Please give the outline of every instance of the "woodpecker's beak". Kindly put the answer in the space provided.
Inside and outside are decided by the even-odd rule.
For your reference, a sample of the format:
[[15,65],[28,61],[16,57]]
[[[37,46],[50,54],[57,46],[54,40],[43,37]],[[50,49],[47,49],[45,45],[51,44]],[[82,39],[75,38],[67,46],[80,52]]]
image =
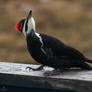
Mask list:
[[32,11],[31,9],[27,17],[27,20],[32,17]]
[[20,27],[20,22],[19,22],[15,25],[15,29],[19,32],[21,32]]

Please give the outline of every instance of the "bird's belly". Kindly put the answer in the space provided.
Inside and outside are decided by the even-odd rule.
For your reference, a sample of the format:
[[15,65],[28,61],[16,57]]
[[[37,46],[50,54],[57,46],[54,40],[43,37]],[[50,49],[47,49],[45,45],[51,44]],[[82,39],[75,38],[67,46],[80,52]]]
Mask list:
[[41,64],[45,64],[46,62],[46,56],[40,49],[36,49],[35,47],[35,49],[31,49],[29,48],[28,50],[33,59],[37,61],[37,62]]

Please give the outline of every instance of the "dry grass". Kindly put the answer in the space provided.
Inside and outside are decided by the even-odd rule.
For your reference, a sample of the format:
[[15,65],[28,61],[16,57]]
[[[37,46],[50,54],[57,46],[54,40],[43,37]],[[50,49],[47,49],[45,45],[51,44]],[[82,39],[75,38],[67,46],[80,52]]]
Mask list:
[[37,32],[41,33],[45,33],[56,37],[65,43],[70,45],[76,48],[82,52],[89,58],[91,59],[92,57],[92,35],[91,37],[92,31],[92,1],[90,0],[51,0],[46,2],[47,1],[46,0],[17,0],[15,1],[9,0],[1,2],[0,11],[0,53],[0,61],[14,62],[27,63],[35,63],[35,62],[30,56],[26,49],[26,43],[24,37],[15,31],[14,27],[17,21],[18,21],[24,17],[25,17],[31,8],[33,11],[33,16],[34,16],[36,20],[36,24]]

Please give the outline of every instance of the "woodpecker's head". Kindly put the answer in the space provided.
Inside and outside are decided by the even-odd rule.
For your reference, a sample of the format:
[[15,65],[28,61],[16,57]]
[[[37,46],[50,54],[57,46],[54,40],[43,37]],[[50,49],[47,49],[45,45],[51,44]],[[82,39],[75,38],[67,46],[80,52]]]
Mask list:
[[34,30],[35,32],[35,21],[33,17],[32,16],[32,11],[31,9],[27,17],[28,18],[23,19],[19,22],[16,24],[16,30],[19,32],[23,32],[23,33],[25,36],[26,38],[27,34],[28,34],[32,31],[30,30]]

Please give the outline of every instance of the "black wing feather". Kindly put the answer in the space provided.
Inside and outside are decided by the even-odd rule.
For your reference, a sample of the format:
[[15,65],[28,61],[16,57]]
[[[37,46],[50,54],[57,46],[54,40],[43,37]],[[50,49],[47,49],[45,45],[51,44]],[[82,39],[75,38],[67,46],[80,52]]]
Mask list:
[[85,59],[84,55],[77,50],[71,47],[66,45],[57,39],[53,37],[43,34],[40,34],[41,38],[42,37],[44,45],[44,49],[46,46],[46,48],[50,48],[53,52],[53,54],[57,55],[55,56],[59,56],[64,57],[62,56],[67,57],[74,59]]

